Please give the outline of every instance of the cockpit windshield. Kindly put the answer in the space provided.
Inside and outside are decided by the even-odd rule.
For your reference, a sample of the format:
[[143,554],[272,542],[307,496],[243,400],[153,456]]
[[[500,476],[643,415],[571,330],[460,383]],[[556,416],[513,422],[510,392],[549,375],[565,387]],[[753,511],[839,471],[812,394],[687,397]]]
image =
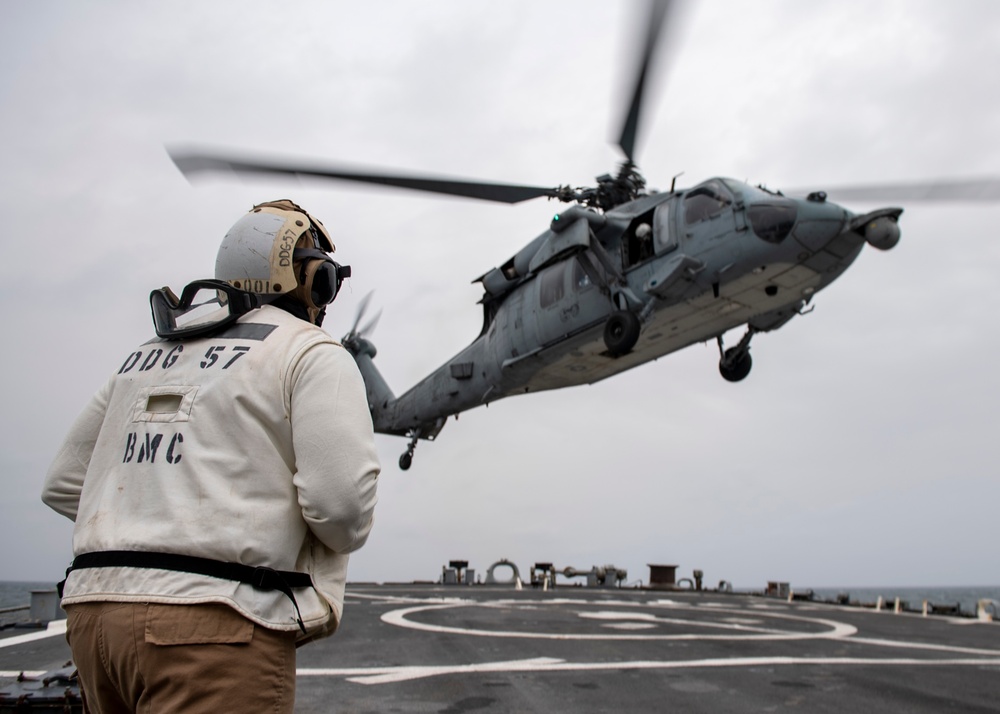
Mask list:
[[743,191],[744,199],[748,204],[747,213],[752,229],[757,236],[766,241],[773,243],[778,243],[784,240],[793,230],[797,216],[797,203],[793,200],[769,191],[747,186]]
[[718,180],[713,179],[691,189],[684,197],[684,212],[686,225],[690,225],[713,217],[718,215],[732,204],[733,197],[730,191]]

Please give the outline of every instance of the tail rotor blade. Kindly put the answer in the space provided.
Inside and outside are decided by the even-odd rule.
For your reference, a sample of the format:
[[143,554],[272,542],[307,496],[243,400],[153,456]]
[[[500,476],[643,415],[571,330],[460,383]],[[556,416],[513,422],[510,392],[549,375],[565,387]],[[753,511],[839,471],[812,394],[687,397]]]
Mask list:
[[[374,289],[363,296],[359,302],[357,307],[354,321],[349,333],[352,335],[362,334],[367,331],[363,329],[359,331],[359,325],[365,314],[366,313],[374,293]],[[379,311],[379,315],[376,315],[376,323],[381,311]]]
[[363,337],[370,336],[373,332],[379,321],[382,314],[382,309],[379,309],[372,318],[357,330],[357,334]]

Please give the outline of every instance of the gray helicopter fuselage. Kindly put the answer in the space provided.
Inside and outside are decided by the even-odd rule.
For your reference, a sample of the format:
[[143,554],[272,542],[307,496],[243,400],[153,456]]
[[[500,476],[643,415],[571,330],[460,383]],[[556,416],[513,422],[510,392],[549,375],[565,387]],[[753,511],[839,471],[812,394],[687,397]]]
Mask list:
[[[858,256],[866,240],[856,215],[816,194],[809,199],[792,199],[728,179],[711,179],[689,190],[645,196],[603,213],[575,206],[557,217],[552,226],[501,267],[483,274],[485,319],[482,332],[473,343],[397,399],[390,392],[367,355],[359,355],[359,365],[365,377],[377,432],[434,438],[448,416],[513,395],[593,383],[743,325],[755,331],[775,330],[804,309],[814,295],[842,274]],[[626,311],[638,316],[642,327],[632,349],[618,356],[609,351],[604,331],[612,314]]]

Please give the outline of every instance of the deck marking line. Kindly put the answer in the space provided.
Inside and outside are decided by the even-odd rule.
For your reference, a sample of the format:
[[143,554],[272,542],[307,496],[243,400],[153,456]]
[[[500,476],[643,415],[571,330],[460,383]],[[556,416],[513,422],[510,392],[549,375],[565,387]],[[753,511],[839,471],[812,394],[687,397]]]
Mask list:
[[659,617],[650,613],[622,613],[610,611],[592,613],[580,612],[575,613],[581,618],[600,620],[623,620],[644,622],[655,624],[659,623],[738,631],[748,633],[756,633],[778,635],[784,635],[788,632],[771,628],[747,626],[743,624],[727,622],[704,622],[675,618]]
[[344,676],[350,681],[367,684],[386,683],[454,673],[506,672],[525,671],[546,665],[551,665],[566,662],[559,658],[540,657],[527,659],[460,665],[396,666],[361,668],[301,668],[296,671],[297,676]]
[[28,634],[11,637],[10,638],[0,639],[0,648],[4,648],[59,635],[65,635],[66,631],[66,620],[62,619],[49,622],[45,630]]
[[536,671],[564,663],[562,659],[541,657],[522,660],[517,660],[501,662],[489,662],[476,664],[460,665],[402,667],[390,672],[381,673],[371,676],[349,677],[348,681],[364,684],[387,684],[447,674],[474,674],[487,673]]
[[46,672],[41,670],[36,671],[24,670],[18,670],[16,671],[0,671],[0,678],[7,678],[16,679],[22,674],[26,677],[38,677],[43,675]]
[[631,669],[651,670],[811,665],[873,666],[1000,666],[1000,659],[993,658],[977,659],[935,659],[892,658],[888,659],[843,657],[774,657],[724,658],[678,661],[567,662],[561,659],[543,658],[463,665],[413,666],[331,669],[298,669],[297,676],[325,676],[344,677],[350,682],[368,685],[389,684],[442,675],[492,673],[612,671]]
[[907,649],[923,649],[935,651],[992,656],[1000,656],[1000,650],[971,648],[947,645],[909,641],[897,641],[872,638],[863,638],[851,637],[850,642]]
[[471,603],[476,601],[466,598],[444,597],[419,597],[387,595],[376,595],[352,592],[348,591],[345,595],[345,599],[350,597],[393,603]]
[[[408,619],[411,614],[455,607],[495,607],[495,602],[480,603],[472,601],[463,601],[459,603],[417,606],[388,611],[381,615],[381,620],[387,624],[423,631],[485,637],[565,640],[626,640],[649,641],[718,640],[791,641],[817,639],[841,639],[851,637],[857,633],[857,629],[850,625],[824,619],[772,613],[765,617],[790,620],[828,627],[829,630],[818,632],[797,632],[758,628],[741,628],[727,624],[718,624],[719,628],[748,631],[755,634],[668,634],[542,633],[534,631],[515,631],[474,629],[431,624]],[[639,613],[633,619],[645,619],[656,616]],[[676,621],[685,624],[709,625]]]

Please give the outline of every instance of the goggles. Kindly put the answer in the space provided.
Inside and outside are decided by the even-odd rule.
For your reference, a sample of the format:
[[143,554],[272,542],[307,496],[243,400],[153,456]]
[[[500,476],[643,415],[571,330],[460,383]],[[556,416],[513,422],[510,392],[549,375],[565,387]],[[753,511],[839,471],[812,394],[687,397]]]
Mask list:
[[298,248],[293,251],[293,259],[302,266],[298,281],[299,287],[292,293],[310,308],[321,308],[333,302],[337,295],[344,279],[351,276],[351,267],[341,265],[332,260],[328,254],[318,249]]
[[216,332],[233,323],[240,317],[268,301],[253,293],[242,291],[223,281],[212,279],[196,280],[187,285],[179,298],[168,286],[150,292],[150,302],[154,326],[157,336],[166,339],[180,339],[200,337]]

